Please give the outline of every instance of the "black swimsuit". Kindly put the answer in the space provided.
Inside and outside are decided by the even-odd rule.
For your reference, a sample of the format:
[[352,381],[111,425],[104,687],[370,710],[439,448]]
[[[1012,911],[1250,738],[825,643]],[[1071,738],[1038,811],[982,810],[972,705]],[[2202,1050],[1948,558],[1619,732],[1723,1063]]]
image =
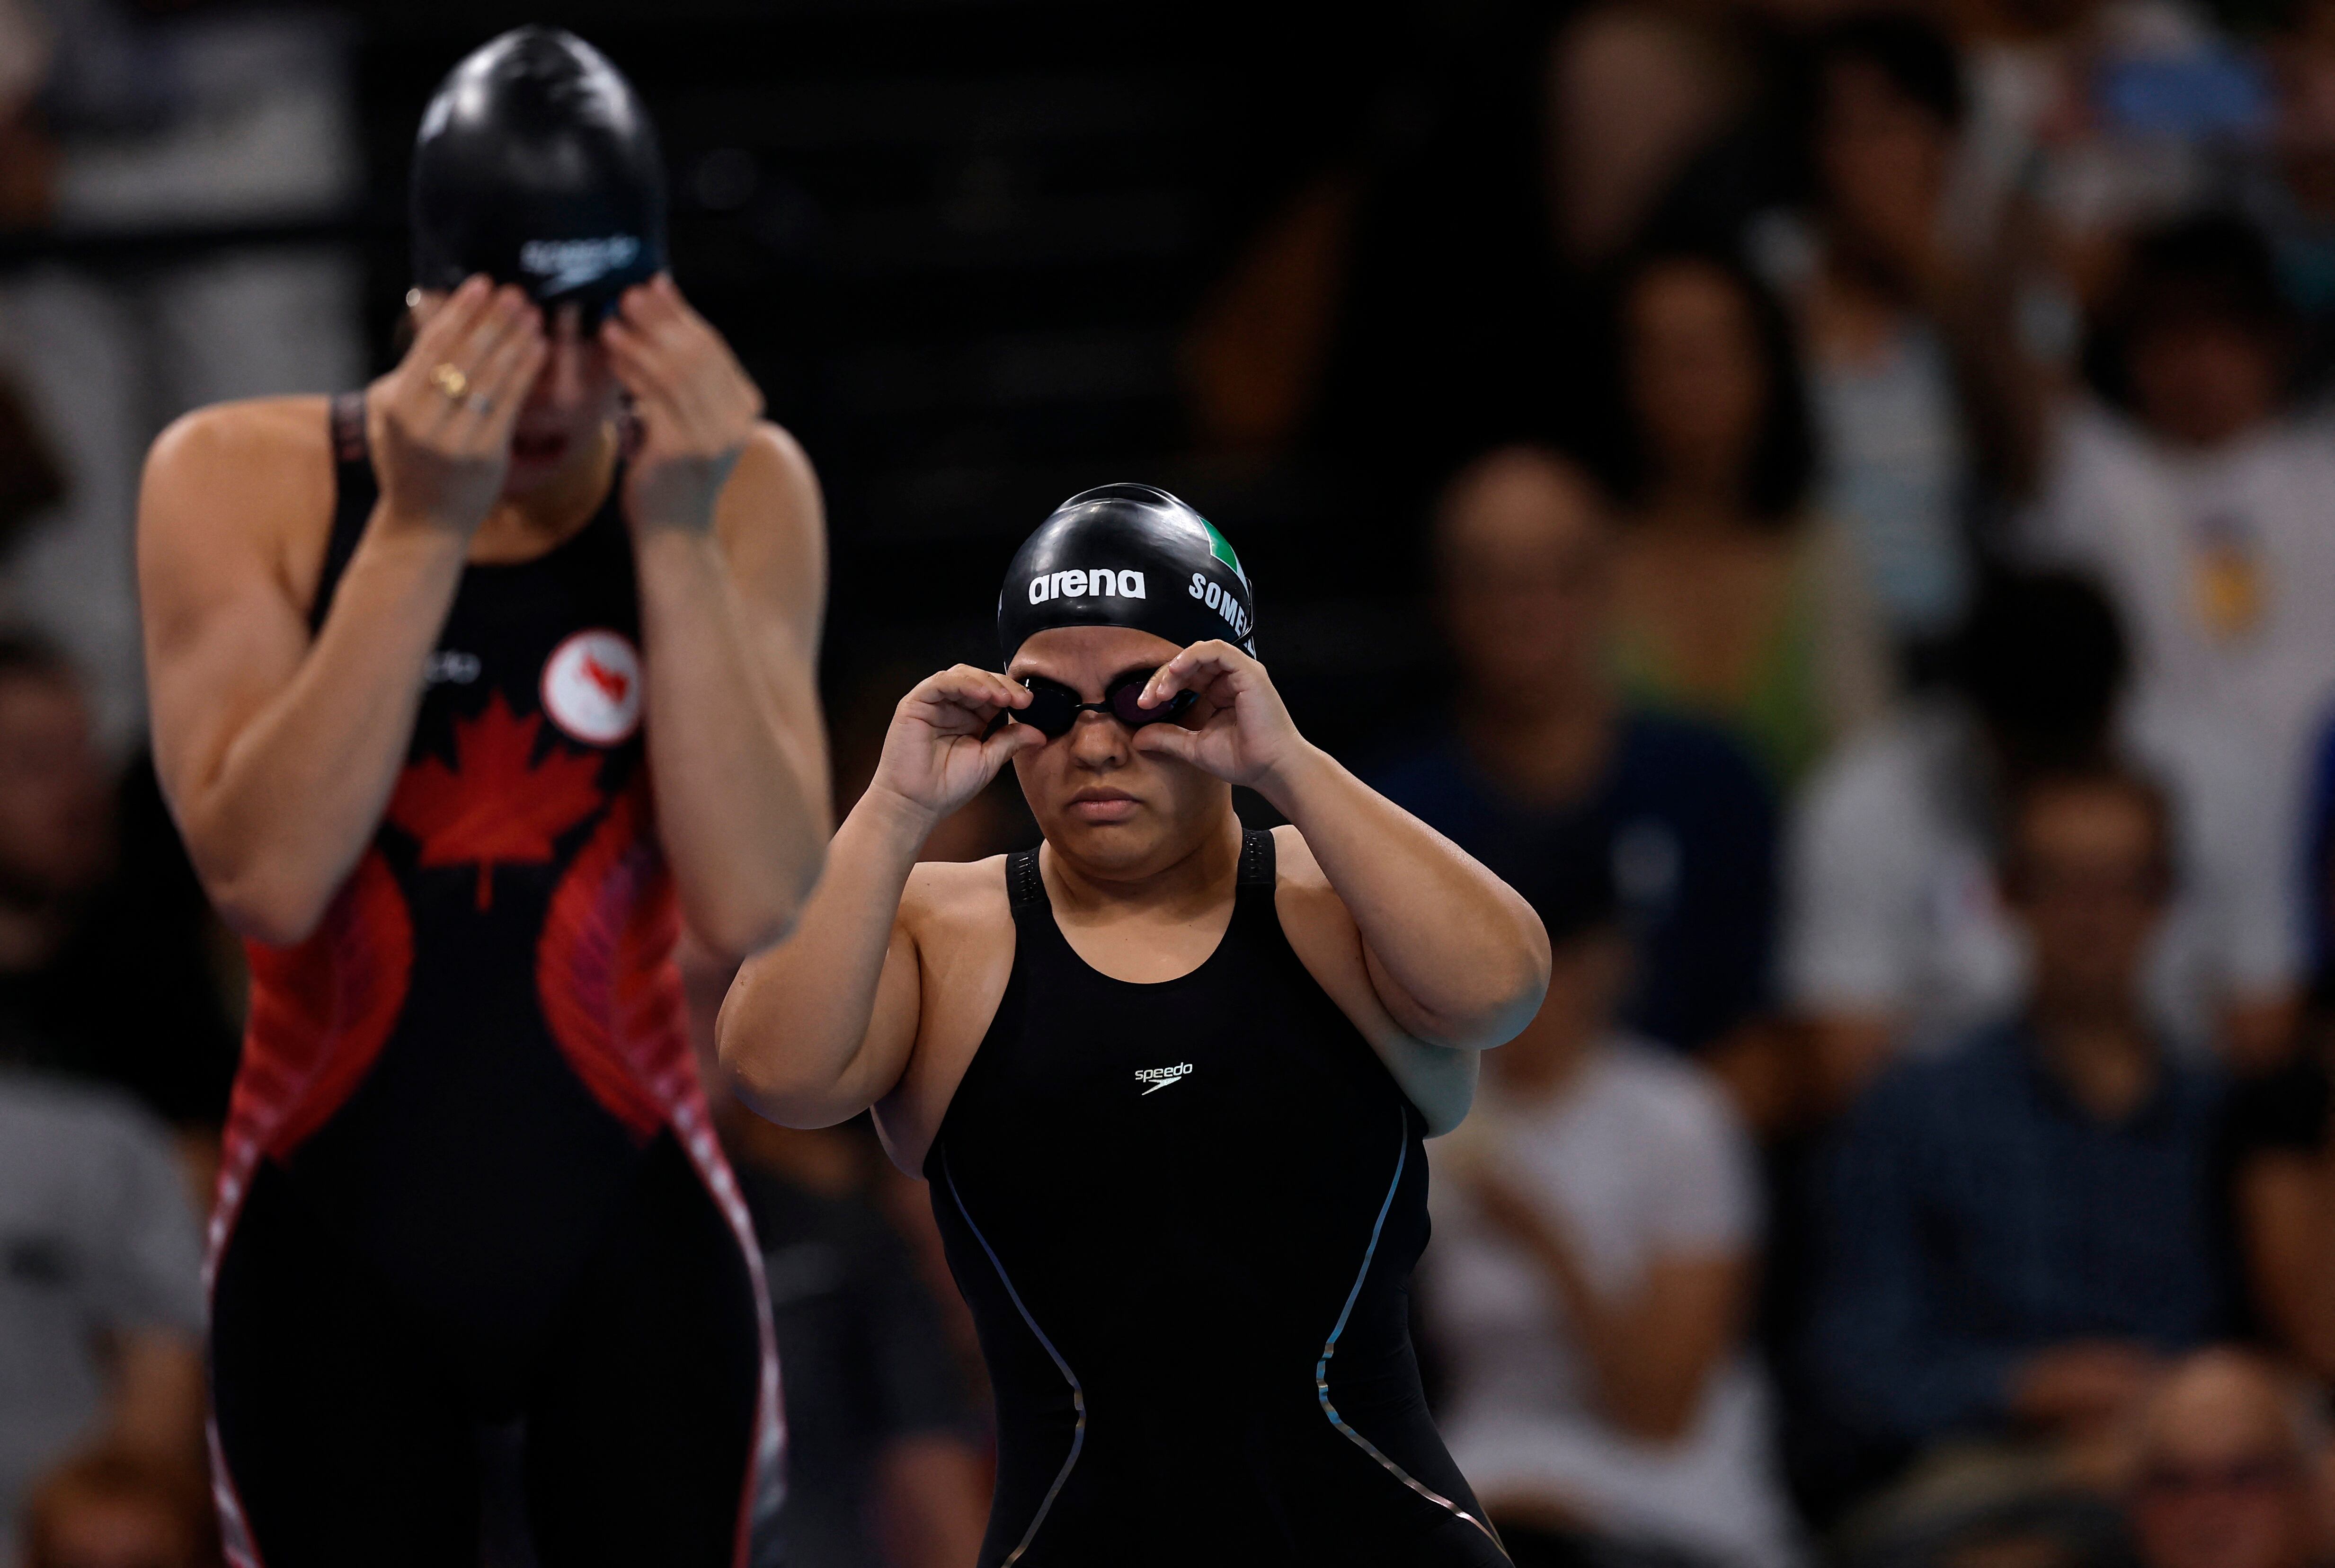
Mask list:
[[1423,1118],[1290,947],[1275,910],[1273,837],[1247,833],[1234,914],[1216,953],[1188,975],[1151,985],[1102,976],[1075,954],[1054,921],[1033,850],[1006,861],[1017,942],[1010,982],[925,1164],[953,1272],[974,1314],[999,1407],[1000,1472],[982,1567],[1196,1563],[1488,1565],[1506,1562],[1429,1420],[1408,1332],[1407,1279],[1429,1235]]
[[[615,489],[582,531],[534,561],[466,568],[437,642],[406,762],[373,840],[313,936],[291,947],[252,946],[253,999],[212,1229],[211,1360],[216,1476],[231,1561],[242,1568],[475,1566],[498,1492],[480,1455],[511,1452],[542,1568],[647,1563],[707,1568],[742,1563],[751,1524],[775,1503],[778,1387],[751,1224],[712,1134],[694,1071],[673,953],[679,915],[650,810],[634,555]],[[337,505],[310,624],[320,629],[379,495],[357,395],[334,404]]]

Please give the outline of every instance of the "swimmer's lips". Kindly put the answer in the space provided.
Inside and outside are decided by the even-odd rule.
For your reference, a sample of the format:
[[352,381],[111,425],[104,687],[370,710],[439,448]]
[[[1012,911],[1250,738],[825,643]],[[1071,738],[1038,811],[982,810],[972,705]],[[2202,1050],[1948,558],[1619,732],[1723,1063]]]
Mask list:
[[1143,804],[1137,798],[1123,791],[1105,789],[1080,789],[1073,796],[1070,805],[1071,813],[1085,822],[1099,824],[1117,823],[1130,819]]

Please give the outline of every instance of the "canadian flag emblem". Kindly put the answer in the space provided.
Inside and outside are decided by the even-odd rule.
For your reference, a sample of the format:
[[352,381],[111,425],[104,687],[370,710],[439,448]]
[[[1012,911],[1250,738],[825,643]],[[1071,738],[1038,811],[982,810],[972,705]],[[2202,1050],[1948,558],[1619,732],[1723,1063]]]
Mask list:
[[576,633],[561,643],[544,665],[540,692],[542,708],[563,731],[578,741],[596,746],[614,746],[631,737],[637,728],[642,710],[642,662],[631,641],[612,629],[596,628]]

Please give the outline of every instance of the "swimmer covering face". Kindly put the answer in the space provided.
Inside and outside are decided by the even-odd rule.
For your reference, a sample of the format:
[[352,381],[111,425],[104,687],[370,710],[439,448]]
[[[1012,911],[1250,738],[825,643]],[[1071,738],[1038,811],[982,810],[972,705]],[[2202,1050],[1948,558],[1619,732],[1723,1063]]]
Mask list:
[[[722,1062],[749,1104],[790,1126],[828,1125],[870,1107],[895,1161],[927,1176],[954,1274],[974,1312],[998,1401],[1001,1463],[983,1565],[1119,1563],[1500,1564],[1505,1556],[1428,1418],[1407,1330],[1403,1284],[1427,1234],[1425,1137],[1464,1117],[1480,1051],[1526,1023],[1546,986],[1547,946],[1536,917],[1511,889],[1302,739],[1254,652],[1255,605],[1244,568],[1222,534],[1164,491],[1118,484],[1072,498],[1017,553],[999,600],[1003,673],[958,667],[923,682],[899,704],[875,779],[844,823],[799,934],[742,969],[719,1026]],[[1045,837],[1042,847],[970,866],[916,863],[925,835],[1011,760]],[[1245,833],[1231,807],[1231,785],[1255,788],[1292,826]],[[1066,720],[1033,721],[1048,689],[1075,700]]]
[[236,1568],[473,1568],[489,1482],[480,1454],[514,1449],[534,1557],[547,1568],[643,1563],[731,1568],[777,1500],[780,1392],[751,1227],[706,1122],[672,954],[683,921],[717,951],[760,948],[790,925],[817,875],[828,829],[814,664],[825,573],[817,480],[720,337],[665,277],[654,139],[630,88],[603,57],[567,34],[530,27],[495,40],[449,75],[416,145],[416,341],[400,366],[360,392],[224,405],[189,415],[156,442],[140,505],[140,566],[159,771],[206,889],[248,941],[254,987],[208,1258],[214,1474]]

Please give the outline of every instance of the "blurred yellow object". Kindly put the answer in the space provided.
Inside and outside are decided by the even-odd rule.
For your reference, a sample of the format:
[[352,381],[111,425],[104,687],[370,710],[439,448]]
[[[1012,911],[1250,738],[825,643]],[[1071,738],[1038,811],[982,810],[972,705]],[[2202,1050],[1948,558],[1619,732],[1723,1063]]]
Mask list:
[[2227,643],[2251,635],[2262,624],[2268,601],[2260,558],[2241,541],[2226,537],[2211,540],[2198,554],[2194,569],[2194,591],[2196,612],[2210,637]]

